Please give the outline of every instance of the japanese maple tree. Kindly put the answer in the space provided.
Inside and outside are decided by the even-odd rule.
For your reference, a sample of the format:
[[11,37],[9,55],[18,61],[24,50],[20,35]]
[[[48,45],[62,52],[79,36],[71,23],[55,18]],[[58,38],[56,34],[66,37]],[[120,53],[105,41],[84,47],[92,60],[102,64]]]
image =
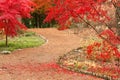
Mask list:
[[[104,24],[108,26],[108,28],[112,31],[110,24],[109,26],[108,23],[111,19],[108,15],[108,11],[104,9],[106,8],[102,7],[104,6],[104,3],[109,2],[107,1],[111,2],[112,5],[116,7],[116,6],[119,7],[119,1],[117,0],[111,0],[113,1],[105,0],[55,0],[54,3],[55,6],[51,7],[53,8],[50,8],[47,16],[45,20],[43,21],[47,22],[51,21],[53,19],[57,21],[58,21],[59,25],[60,23],[60,28],[58,29],[62,30],[67,29],[71,23],[72,22],[83,22],[90,26],[91,27],[99,34],[99,33],[95,28],[94,26],[89,23],[89,22],[93,21],[94,22],[98,22],[102,24],[104,23]],[[105,38],[101,36],[101,38],[105,39]],[[109,43],[111,42],[107,40]],[[119,23],[118,21],[117,25]],[[118,30],[117,32],[119,32]]]
[[106,1],[107,0],[55,0],[55,6],[51,8],[50,8],[47,18],[46,16],[45,22],[50,21],[53,19],[55,19],[63,28],[64,29],[63,25],[64,26],[65,26],[70,18],[72,18],[72,20],[77,21],[83,21],[88,24],[91,25],[85,21],[86,19],[89,20],[95,21],[99,21],[103,22],[110,19],[107,15],[107,11],[103,10],[102,7],[102,3]]
[[28,18],[32,17],[30,16],[30,12],[34,9],[32,9],[33,5],[34,5],[32,1],[28,0],[0,0],[0,30],[4,30],[4,31],[6,35],[6,46],[7,44],[7,36],[11,36],[13,37],[17,35],[17,30],[20,29],[26,29],[25,25],[21,23],[18,19],[23,17],[24,18]]

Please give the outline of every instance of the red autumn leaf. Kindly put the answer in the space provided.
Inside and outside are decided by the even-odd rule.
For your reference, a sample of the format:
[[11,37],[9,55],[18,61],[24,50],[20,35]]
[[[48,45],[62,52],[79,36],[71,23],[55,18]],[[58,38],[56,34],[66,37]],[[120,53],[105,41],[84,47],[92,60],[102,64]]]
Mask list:
[[91,55],[93,50],[93,46],[91,45],[90,44],[87,48],[87,54],[90,55]]
[[66,26],[62,26],[57,29],[59,30],[64,30],[69,28]]

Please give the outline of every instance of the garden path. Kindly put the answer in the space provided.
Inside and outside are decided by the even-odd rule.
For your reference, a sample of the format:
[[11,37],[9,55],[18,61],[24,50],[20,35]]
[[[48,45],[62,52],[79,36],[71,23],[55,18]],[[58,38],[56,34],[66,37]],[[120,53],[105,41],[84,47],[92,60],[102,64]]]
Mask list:
[[[40,35],[44,36],[47,40],[47,42],[43,45],[39,47],[33,48],[29,48],[15,51],[8,55],[0,55],[0,80],[101,80],[101,79],[86,75],[78,73],[71,72],[60,68],[56,63],[56,62],[59,57],[60,56],[70,51],[71,50],[81,46],[81,43],[82,45],[84,41],[82,38],[80,38],[84,36],[78,37],[77,35],[71,34],[72,33],[68,30],[62,31],[58,31],[57,29],[53,28],[48,28],[44,29],[30,29],[30,31],[33,31]],[[83,32],[87,32],[85,29]],[[79,34],[83,34],[82,32]],[[84,35],[85,37],[85,34]]]

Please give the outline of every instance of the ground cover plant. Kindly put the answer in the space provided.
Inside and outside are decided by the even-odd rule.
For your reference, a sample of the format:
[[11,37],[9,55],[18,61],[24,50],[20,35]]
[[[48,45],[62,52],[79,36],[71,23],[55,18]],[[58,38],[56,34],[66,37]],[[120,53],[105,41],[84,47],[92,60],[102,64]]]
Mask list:
[[39,36],[37,35],[33,32],[23,32],[25,33],[21,34],[20,35],[13,38],[12,37],[8,37],[9,40],[7,48],[5,45],[5,39],[0,40],[0,52],[9,51],[14,51],[14,50],[26,48],[35,47],[42,45],[44,42],[45,44],[45,40]]
[[[72,56],[70,55],[69,57],[65,55],[63,59],[63,61],[61,61],[61,57],[59,63],[63,62],[62,65],[62,67],[66,67],[66,63],[67,63],[67,67],[68,69],[71,65],[72,67],[72,69],[76,70],[76,68],[80,70],[80,72],[89,73],[87,74],[97,75],[97,73],[99,77],[101,77],[105,78],[109,80],[118,79],[120,78],[120,69],[119,64],[120,54],[119,47],[120,43],[119,30],[118,25],[115,27],[108,24],[109,21],[112,20],[110,16],[108,14],[109,10],[108,12],[104,7],[105,4],[109,2],[109,6],[113,6],[116,10],[116,24],[120,24],[118,22],[120,17],[119,16],[119,10],[118,12],[119,6],[119,0],[110,0],[112,1],[104,0],[63,0],[55,0],[55,6],[54,6],[49,10],[48,15],[45,20],[45,22],[48,22],[54,19],[60,24],[60,26],[59,30],[63,30],[68,29],[72,22],[73,23],[85,23],[96,32],[99,38],[102,39],[101,42],[94,42],[94,43],[87,46],[86,47],[86,48],[79,52],[80,49],[78,49],[78,53],[80,53],[79,55],[75,54]],[[97,27],[90,23],[92,22],[90,21],[101,24],[107,27],[107,29],[102,29],[104,30],[99,32],[96,28],[98,28]],[[75,53],[73,50],[72,53]],[[76,58],[77,56],[77,60]]]

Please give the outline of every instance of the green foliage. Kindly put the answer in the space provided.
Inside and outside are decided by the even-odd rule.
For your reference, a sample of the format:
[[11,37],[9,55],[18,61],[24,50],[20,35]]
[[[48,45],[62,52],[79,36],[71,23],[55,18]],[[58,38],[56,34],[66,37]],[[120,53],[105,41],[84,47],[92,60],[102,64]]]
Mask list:
[[23,34],[25,35],[24,36],[28,37],[27,36],[29,37],[30,36],[35,36],[36,35],[35,32],[27,32]]
[[32,16],[32,18],[30,19],[25,19],[27,18],[22,19],[22,22],[29,28],[44,28],[53,27],[56,23],[56,21],[52,20],[51,22],[47,23],[43,23],[44,19],[45,19],[46,15],[45,13],[35,13],[35,12],[31,14]]
[[34,33],[29,33],[31,32],[27,33],[26,32],[25,36],[21,36],[13,38],[10,38],[9,36],[9,40],[8,47],[5,46],[5,40],[0,40],[0,51],[8,50],[9,51],[13,51],[13,50],[26,48],[35,47],[42,45],[45,41],[46,40],[44,40],[39,36],[35,36]]

